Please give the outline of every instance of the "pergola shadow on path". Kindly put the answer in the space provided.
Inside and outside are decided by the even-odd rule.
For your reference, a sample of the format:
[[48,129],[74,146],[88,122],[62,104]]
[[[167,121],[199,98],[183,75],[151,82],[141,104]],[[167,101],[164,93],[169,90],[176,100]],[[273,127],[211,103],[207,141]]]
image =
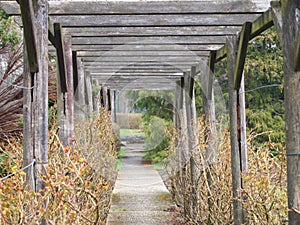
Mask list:
[[[286,125],[288,189],[289,224],[300,224],[300,196],[300,81],[300,0],[292,0],[271,1],[267,0],[226,0],[169,1],[71,1],[26,0],[17,2],[11,1],[1,1],[0,6],[24,28],[24,39],[27,53],[24,63],[24,85],[33,90],[24,90],[24,119],[25,163],[32,162],[34,155],[39,162],[35,166],[36,171],[43,171],[43,164],[48,164],[48,97],[48,54],[56,55],[58,75],[58,116],[61,129],[60,137],[65,145],[69,145],[74,135],[74,115],[81,115],[79,111],[87,105],[89,113],[99,110],[93,104],[92,86],[97,85],[101,87],[100,99],[110,109],[114,107],[113,102],[116,90],[140,89],[159,90],[175,90],[175,108],[180,109],[175,117],[176,126],[188,131],[185,135],[193,137],[194,129],[188,124],[195,117],[194,88],[195,77],[202,79],[203,98],[208,134],[211,138],[215,137],[213,75],[215,63],[227,56],[229,82],[231,143],[234,217],[235,224],[241,224],[243,220],[242,206],[238,199],[241,186],[241,172],[247,169],[247,152],[244,144],[245,132],[244,128],[243,95],[239,90],[243,87],[243,70],[248,42],[255,37],[274,25],[279,35],[284,53]],[[207,148],[207,156],[208,160],[215,156],[216,150],[212,142]],[[39,190],[45,188],[37,176],[35,188]],[[188,138],[187,146],[191,151],[193,147],[193,138]],[[28,185],[32,183],[28,177]]]

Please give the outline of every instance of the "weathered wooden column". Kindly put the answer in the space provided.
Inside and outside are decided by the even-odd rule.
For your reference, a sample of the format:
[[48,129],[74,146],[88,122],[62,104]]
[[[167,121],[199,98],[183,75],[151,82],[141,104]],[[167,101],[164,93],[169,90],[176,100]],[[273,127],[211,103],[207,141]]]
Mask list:
[[[27,88],[23,90],[23,115],[24,119],[23,132],[24,139],[23,144],[24,148],[23,157],[23,161],[24,167],[28,165],[33,162],[34,158],[32,135],[32,88],[32,77],[30,72],[27,58],[27,54],[24,54],[24,58],[23,75],[24,77],[23,82],[23,86]],[[34,190],[35,188],[35,181],[32,176],[33,171],[33,167],[29,167],[26,171],[26,182],[25,186],[30,190]],[[26,48],[24,44],[24,52],[27,52]]]
[[84,69],[81,60],[81,58],[77,57],[76,58],[77,64],[76,62],[77,68],[77,85],[74,85],[75,100],[75,104],[74,108],[75,118],[79,120],[80,121],[85,119],[87,114],[87,109],[85,99],[85,82]]
[[184,88],[185,104],[185,108],[186,112],[185,113],[186,117],[185,117],[187,128],[186,135],[185,137],[187,141],[188,153],[189,158],[190,176],[190,182],[191,186],[192,194],[190,197],[191,203],[190,216],[193,217],[194,215],[194,211],[192,210],[196,209],[196,200],[195,181],[195,164],[194,160],[195,140],[194,126],[195,124],[193,112],[195,107],[193,99],[194,89],[194,76],[195,74],[191,72],[185,72],[184,81]]
[[107,110],[110,111],[111,111],[112,107],[112,103],[111,98],[112,100],[111,91],[110,89],[107,89]]
[[67,89],[68,89],[66,96],[66,112],[68,123],[68,140],[70,146],[73,143],[74,137],[74,94],[73,73],[73,65],[72,61],[73,61],[72,51],[72,47],[71,36],[69,35],[65,35],[65,39],[64,48],[65,52],[66,68],[66,70]]
[[237,36],[231,36],[227,38],[227,58],[228,80],[229,101],[230,113],[230,131],[231,153],[232,175],[233,206],[234,218],[234,225],[240,225],[244,222],[243,215],[243,209],[241,201],[240,203],[241,197],[241,190],[242,186],[241,177],[240,152],[238,140],[238,131],[237,100],[237,92],[234,88],[234,73],[236,62],[238,46]]
[[93,91],[93,109],[96,114],[99,114],[100,110],[100,88],[98,90],[98,87],[100,87],[99,82],[96,79],[93,83],[93,85],[96,87],[94,88],[96,92]]
[[[216,162],[217,148],[217,139],[216,120],[215,111],[214,92],[214,88],[213,84],[214,78],[214,72],[216,57],[216,52],[212,51],[206,66],[201,69],[203,73],[201,78],[202,90],[202,103],[204,116],[205,128],[205,134],[204,139],[206,144],[205,153],[205,157],[207,165],[206,176],[209,188],[212,188],[213,182],[213,175],[214,177],[212,165]],[[208,190],[208,210],[212,209],[211,208],[213,203],[210,198],[211,194],[211,190]],[[208,224],[211,224],[211,218],[209,213]]]
[[[36,30],[36,43],[38,55],[39,68],[38,72],[33,74],[33,82],[34,86],[33,93],[32,111],[33,133],[33,146],[34,156],[36,160],[35,167],[36,191],[42,190],[46,187],[44,183],[40,177],[40,173],[46,173],[48,162],[48,1],[44,0],[34,0],[33,3],[34,14],[36,21],[35,20]],[[31,57],[30,55],[27,57]]]
[[215,112],[214,91],[213,85],[214,75],[214,69],[216,58],[216,53],[217,52],[213,51],[210,56],[207,67],[202,69],[204,73],[202,76],[202,100],[203,108],[205,119],[205,130],[206,128],[205,136],[205,140],[207,144],[206,149],[206,160],[209,166],[215,162],[216,158],[216,154],[217,148],[216,150],[217,137]]
[[87,72],[85,74],[85,79],[86,95],[86,103],[88,108],[87,112],[88,110],[88,115],[89,117],[92,116],[93,112],[93,104],[92,87],[92,83],[91,79],[90,74],[91,73]]
[[115,90],[113,90],[112,105],[113,106],[112,113],[113,122],[116,123],[117,121],[117,101],[116,103],[117,99],[117,91]]
[[68,124],[66,112],[66,96],[67,92],[66,69],[65,60],[64,47],[62,29],[61,24],[55,23],[53,29],[54,27],[54,44],[56,49],[57,63],[57,105],[58,131],[58,135],[63,145],[64,146],[65,146],[69,145],[68,130]]
[[296,225],[300,224],[300,0],[281,0],[282,7],[282,20],[284,63],[285,80],[284,84],[285,88],[285,105],[286,127],[286,144],[287,166],[288,192],[288,209],[289,225]]

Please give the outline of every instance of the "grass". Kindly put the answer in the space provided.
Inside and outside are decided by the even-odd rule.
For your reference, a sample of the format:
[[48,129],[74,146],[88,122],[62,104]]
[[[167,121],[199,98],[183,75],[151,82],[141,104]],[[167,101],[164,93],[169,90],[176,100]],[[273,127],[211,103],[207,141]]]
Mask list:
[[145,136],[144,132],[142,130],[138,129],[120,129],[120,135],[121,137],[126,136]]
[[119,153],[117,154],[119,154],[117,163],[116,168],[118,170],[120,170],[122,165],[122,160],[125,155],[126,151],[127,150],[121,149],[120,149]]

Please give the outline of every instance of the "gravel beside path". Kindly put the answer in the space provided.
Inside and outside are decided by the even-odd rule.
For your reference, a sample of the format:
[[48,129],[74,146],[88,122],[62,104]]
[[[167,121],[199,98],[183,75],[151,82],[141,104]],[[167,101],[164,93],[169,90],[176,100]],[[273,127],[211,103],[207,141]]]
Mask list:
[[109,215],[107,224],[110,225],[153,225],[161,225],[170,224],[173,216],[168,210],[173,204],[170,195],[157,171],[150,165],[142,164],[142,158],[145,153],[143,144],[128,144],[126,147],[126,153],[120,170],[118,176],[113,194],[113,200]]

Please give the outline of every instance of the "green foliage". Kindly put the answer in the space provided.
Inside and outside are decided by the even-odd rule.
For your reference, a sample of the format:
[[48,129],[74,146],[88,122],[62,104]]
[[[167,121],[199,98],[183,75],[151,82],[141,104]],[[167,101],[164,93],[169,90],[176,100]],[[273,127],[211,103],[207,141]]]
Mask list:
[[[274,30],[275,29],[270,29],[263,34],[259,36],[249,43],[244,73],[245,81],[245,86],[247,129],[259,133],[254,139],[255,146],[260,147],[264,145],[268,141],[272,141],[273,145],[268,147],[270,151],[282,151],[283,146],[285,145],[284,100],[284,91],[282,87],[284,82],[283,73],[283,55],[278,36]],[[227,69],[227,62],[226,59],[217,63],[215,69],[215,75],[222,89],[223,95],[227,106],[229,105],[228,82],[228,78],[226,73]],[[201,94],[197,96],[201,99]],[[216,112],[220,111],[216,107]]]
[[144,130],[146,137],[146,147],[147,153],[144,158],[144,160],[148,160],[154,163],[161,162],[168,155],[169,139],[167,132],[169,128],[173,118],[173,100],[174,96],[173,92],[169,91],[129,91],[127,94],[127,98],[131,98],[132,102],[132,106],[137,110],[140,110],[143,114],[142,119]]
[[160,162],[165,158],[168,156],[169,152],[168,150],[169,146],[169,141],[170,141],[167,130],[168,131],[170,127],[170,122],[167,121],[161,118],[154,116],[149,117],[151,118],[149,122],[145,127],[146,141],[146,150],[148,151],[144,158],[144,160],[149,160],[154,163],[156,163]]
[[[272,28],[257,38],[248,46],[248,54],[245,69],[245,85],[246,91],[249,90],[258,89],[257,90],[246,93],[247,123],[249,130],[256,129],[257,133],[263,133],[255,138],[255,144],[259,147],[271,139],[275,144],[269,147],[271,151],[281,151],[285,143],[284,100],[284,92],[282,86],[284,82],[283,69],[284,61],[279,39],[277,34]],[[277,86],[269,86],[269,85],[279,84]],[[257,89],[257,88],[262,87],[264,88]]]
[[19,32],[16,27],[13,23],[12,18],[7,15],[4,11],[4,10],[0,8],[0,45],[2,48],[6,46],[8,46],[12,48],[15,48],[21,41],[20,33]]

